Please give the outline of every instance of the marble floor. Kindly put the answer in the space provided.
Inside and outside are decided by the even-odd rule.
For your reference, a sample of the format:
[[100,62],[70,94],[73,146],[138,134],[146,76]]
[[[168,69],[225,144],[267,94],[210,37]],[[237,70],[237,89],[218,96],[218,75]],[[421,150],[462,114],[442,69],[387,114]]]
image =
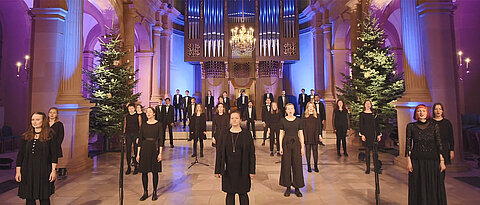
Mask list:
[[[308,173],[304,166],[305,187],[301,189],[304,195],[301,199],[292,194],[289,198],[283,196],[284,188],[278,185],[280,166],[280,157],[270,157],[268,146],[261,146],[261,140],[256,140],[257,172],[252,184],[252,189],[249,195],[251,204],[273,204],[277,205],[288,204],[375,204],[374,187],[374,174],[365,175],[364,170],[364,164],[357,160],[358,147],[348,146],[350,157],[336,157],[335,145],[331,143],[324,147],[320,147],[320,173]],[[143,192],[141,182],[141,175],[131,175],[125,176],[124,193],[126,205],[137,204],[173,204],[177,205],[186,204],[191,205],[224,204],[225,194],[221,190],[221,180],[214,177],[214,148],[210,146],[210,139],[205,142],[205,157],[199,160],[211,166],[195,165],[190,169],[186,169],[194,159],[190,157],[191,153],[190,143],[183,140],[177,140],[174,149],[166,148],[164,152],[163,171],[160,175],[158,191],[159,199],[154,202],[149,198],[142,203],[138,200]],[[56,193],[51,197],[53,205],[70,204],[83,204],[87,205],[106,204],[119,204],[118,178],[120,153],[105,153],[94,158],[94,166],[90,169],[79,173],[71,174],[64,180],[56,181]],[[407,171],[393,165],[393,155],[381,153],[380,158],[384,164],[384,170],[380,177],[381,195],[380,204],[407,204]],[[449,204],[480,204],[480,189],[469,185],[453,178],[455,176],[480,176],[480,170],[474,167],[471,171],[464,173],[451,173],[447,171],[446,186]],[[17,197],[17,188],[0,195],[0,204],[24,204],[25,202]],[[13,178],[13,170],[8,171],[2,170],[2,181]],[[151,183],[148,191],[152,192]]]

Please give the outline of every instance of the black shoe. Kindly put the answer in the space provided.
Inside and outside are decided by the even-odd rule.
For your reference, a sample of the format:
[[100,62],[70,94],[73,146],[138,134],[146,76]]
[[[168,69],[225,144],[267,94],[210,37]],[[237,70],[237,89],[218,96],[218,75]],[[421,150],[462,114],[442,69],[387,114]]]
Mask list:
[[191,157],[196,157],[197,155],[196,154],[192,154]]
[[138,170],[135,166],[133,173],[133,175],[134,175],[138,174]]
[[309,173],[313,171],[312,170],[310,164],[307,165],[307,170]]
[[156,201],[158,198],[156,191],[154,191],[152,195],[152,201]]
[[172,144],[171,143],[170,148],[174,148],[174,145]]
[[277,152],[277,156],[281,156],[280,152]]
[[147,199],[148,197],[148,192],[144,192],[144,193],[140,199],[140,201],[143,201]]
[[347,154],[345,151],[344,156],[348,157],[348,152]]
[[204,154],[202,153],[200,153],[200,157],[204,157]]
[[265,146],[265,142],[266,141],[262,142],[262,146]]
[[298,197],[302,197],[303,196],[299,189],[297,188],[295,188],[295,195]]
[[315,164],[314,167],[314,171],[318,173],[319,171],[317,164]]
[[324,146],[326,145],[322,142],[319,142],[319,145]]
[[274,156],[274,153],[272,152],[271,151],[270,156]]
[[337,154],[340,158],[341,156],[340,152],[337,152]]
[[131,173],[131,169],[130,166],[129,166],[125,174],[128,175]]
[[289,189],[288,187],[284,193],[284,196],[287,197],[289,197],[291,193],[290,187]]
[[366,174],[370,174],[370,170],[366,170],[365,173]]

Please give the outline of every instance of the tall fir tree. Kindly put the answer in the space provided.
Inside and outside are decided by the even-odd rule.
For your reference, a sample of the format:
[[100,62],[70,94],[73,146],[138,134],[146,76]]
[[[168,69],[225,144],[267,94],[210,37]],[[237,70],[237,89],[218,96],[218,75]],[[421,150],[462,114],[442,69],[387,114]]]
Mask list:
[[87,69],[86,73],[89,80],[83,83],[89,93],[87,99],[96,105],[91,108],[89,125],[91,134],[98,134],[110,137],[121,133],[123,128],[123,120],[126,113],[126,105],[131,102],[136,102],[141,93],[133,93],[133,89],[138,81],[134,78],[138,70],[133,70],[129,62],[121,63],[123,58],[127,53],[122,48],[122,41],[118,29],[113,27],[107,29],[107,34],[99,38],[101,49],[95,51],[95,56],[99,58],[98,63],[91,71]]
[[373,105],[376,110],[382,128],[391,123],[396,123],[396,111],[392,102],[403,95],[404,89],[403,73],[397,73],[394,54],[390,52],[390,47],[385,45],[385,39],[384,30],[380,28],[376,18],[370,12],[365,19],[360,23],[359,40],[360,44],[352,55],[352,62],[347,62],[351,70],[351,75],[341,73],[344,79],[341,87],[336,87],[340,93],[339,98],[344,100],[348,104],[351,115],[350,119],[352,128],[359,131],[359,115],[362,111],[364,100],[371,100]]

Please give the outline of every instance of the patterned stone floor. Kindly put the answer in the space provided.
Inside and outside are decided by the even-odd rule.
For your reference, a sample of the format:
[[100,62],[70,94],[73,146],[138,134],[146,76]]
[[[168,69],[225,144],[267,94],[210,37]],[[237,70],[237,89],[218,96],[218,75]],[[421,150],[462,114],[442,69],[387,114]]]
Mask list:
[[[297,198],[294,194],[287,198],[283,196],[284,188],[278,185],[280,166],[280,157],[269,157],[268,146],[261,146],[261,140],[256,140],[257,174],[253,181],[252,190],[249,194],[251,204],[273,204],[277,205],[288,204],[375,204],[374,187],[374,174],[364,175],[364,164],[357,160],[358,147],[349,146],[350,157],[336,157],[335,144],[329,144],[325,147],[320,147],[320,173],[307,173],[304,165],[305,187],[300,190],[304,193],[304,198]],[[125,176],[125,204],[186,204],[190,205],[217,204],[224,204],[225,193],[221,192],[221,180],[213,176],[215,151],[208,139],[205,143],[205,157],[199,160],[212,166],[196,165],[190,169],[186,169],[194,159],[190,157],[191,153],[191,144],[182,140],[175,141],[176,148],[166,148],[164,154],[163,171],[160,175],[158,191],[159,195],[158,201],[154,202],[149,198],[142,203],[138,200],[143,192],[141,182],[141,174]],[[53,205],[70,204],[83,204],[87,205],[106,204],[119,204],[118,178],[120,153],[108,153],[94,157],[94,167],[85,171],[69,175],[67,179],[56,182],[56,193],[51,197]],[[380,175],[381,197],[381,204],[407,204],[407,171],[393,165],[393,157],[389,154],[381,153],[380,158],[384,163],[384,172]],[[471,172],[461,173],[451,173],[447,171],[446,186],[449,204],[480,204],[480,189],[452,178],[456,176],[480,176],[480,170],[475,168]],[[24,204],[25,202],[17,197],[17,188],[0,195],[0,204]],[[7,171],[2,170],[2,181],[13,178],[13,170]],[[149,187],[150,195],[152,191],[150,182]]]

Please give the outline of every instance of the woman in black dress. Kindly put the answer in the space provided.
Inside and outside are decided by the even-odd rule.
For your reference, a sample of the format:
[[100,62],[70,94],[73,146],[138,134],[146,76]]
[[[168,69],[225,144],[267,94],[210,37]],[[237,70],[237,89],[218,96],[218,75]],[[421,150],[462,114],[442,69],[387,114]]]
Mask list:
[[[286,109],[287,117],[280,119],[280,154],[282,155],[281,166],[279,185],[286,187],[286,192],[285,190],[284,196],[288,197],[291,193],[291,186],[295,187],[295,195],[298,197],[302,197],[302,194],[299,189],[305,186],[304,182],[301,156],[305,153],[304,143],[303,126],[301,119],[294,116],[295,110],[294,105],[290,103],[286,104]],[[292,179],[292,174],[293,176],[293,182]]]
[[349,128],[349,115],[343,100],[339,99],[336,104],[337,105],[333,113],[333,123],[334,131],[336,134],[337,139],[336,143],[337,147],[337,155],[341,157],[340,150],[340,144],[342,144],[344,155],[344,156],[348,156],[348,154],[346,148],[346,141],[347,131]]
[[447,204],[444,180],[444,176],[446,167],[444,162],[444,158],[442,154],[442,141],[440,136],[439,125],[430,119],[430,114],[427,107],[422,104],[415,107],[414,118],[417,121],[408,124],[406,130],[406,147],[405,154],[407,158],[407,165],[409,173],[408,182],[409,187],[408,200],[410,205],[429,205],[433,204],[438,205],[445,205]]
[[204,145],[203,140],[206,139],[206,118],[204,113],[203,112],[202,105],[200,104],[196,104],[194,113],[189,121],[190,131],[190,135],[194,141],[193,148],[193,152],[192,157],[196,157],[197,155],[197,144],[200,140],[200,157],[204,157],[203,152]]
[[148,119],[145,112],[143,112],[143,106],[141,104],[137,104],[136,107],[136,112],[139,116],[140,114],[141,119],[141,123],[144,124]]
[[445,159],[445,165],[447,165],[451,164],[451,161],[454,157],[454,136],[453,127],[451,123],[448,119],[444,118],[444,108],[442,104],[440,103],[436,103],[433,105],[434,121],[435,123],[439,125],[440,132],[440,136],[442,140],[442,141],[443,152],[442,153]]
[[[370,100],[366,100],[364,103],[363,110],[360,114],[360,131],[359,135],[360,135],[365,146],[366,158],[366,169],[365,173],[368,174],[370,173],[370,154],[376,140],[381,142],[381,134],[377,118],[377,114],[373,110],[372,104]],[[375,162],[373,166],[376,166]]]
[[[64,128],[63,124],[60,120],[59,122],[58,112],[58,108],[55,107],[51,107],[48,112],[49,124],[50,128],[52,128],[55,134],[54,140],[57,144],[57,152],[58,158],[63,158],[62,143],[64,139]],[[59,179],[63,179],[60,177],[65,177],[66,175],[66,168],[62,167],[62,168],[57,165]]]
[[146,123],[141,126],[136,160],[139,162],[139,170],[142,174],[142,181],[144,193],[140,199],[140,201],[144,201],[148,196],[148,172],[151,172],[153,176],[153,191],[152,200],[154,201],[158,199],[157,193],[158,177],[158,172],[162,172],[162,152],[164,144],[164,136],[165,134],[162,128],[162,123],[156,120],[155,119],[155,112],[154,108],[150,107],[146,109],[146,115],[148,119]]
[[225,132],[229,127],[229,115],[225,113],[224,103],[220,103],[217,105],[217,109],[216,113],[213,118],[212,129],[212,145],[216,146],[217,141],[222,137],[223,132]]
[[21,142],[17,156],[15,181],[19,182],[18,195],[21,199],[26,199],[26,205],[37,203],[34,201],[39,200],[41,205],[47,205],[51,203],[49,198],[54,192],[54,182],[57,177],[56,169],[58,156],[58,145],[55,141],[54,131],[50,128],[47,117],[44,112],[35,112],[30,116],[31,122],[29,128],[22,136]]
[[280,156],[280,143],[279,139],[280,133],[280,121],[283,117],[283,115],[281,111],[280,111],[276,102],[272,102],[271,104],[272,108],[271,109],[270,114],[266,115],[267,119],[266,126],[267,124],[268,129],[267,134],[270,138],[270,156],[274,156],[274,145],[276,141],[277,152],[277,156]]
[[223,136],[218,138],[217,141],[218,145],[215,166],[215,176],[222,179],[222,190],[227,193],[226,200],[227,205],[235,205],[235,194],[239,194],[240,204],[243,205],[248,205],[249,201],[247,193],[250,191],[251,185],[251,180],[255,174],[256,159],[255,158],[255,149],[251,133],[247,130],[245,130],[240,127],[241,119],[239,111],[235,111],[230,116],[230,123],[232,127],[228,130],[225,130],[222,134]]
[[321,130],[320,128],[321,122],[317,115],[315,108],[315,105],[311,102],[307,102],[306,109],[303,116],[303,123],[305,138],[306,155],[307,167],[307,172],[312,172],[310,161],[311,156],[313,150],[314,168],[314,172],[319,172],[318,165],[318,144],[320,140]]

